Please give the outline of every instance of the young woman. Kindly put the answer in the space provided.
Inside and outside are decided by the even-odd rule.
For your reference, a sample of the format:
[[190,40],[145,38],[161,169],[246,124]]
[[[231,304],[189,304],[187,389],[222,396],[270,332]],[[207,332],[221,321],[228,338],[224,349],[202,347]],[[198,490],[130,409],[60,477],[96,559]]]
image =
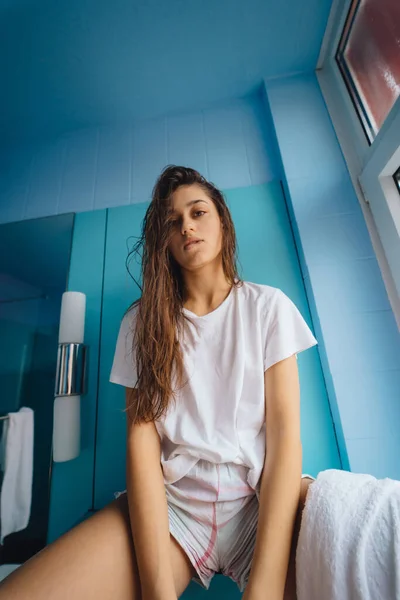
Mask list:
[[[171,567],[166,559],[170,535],[178,544],[194,569],[194,580],[208,589],[213,573],[220,572],[233,579],[248,598],[283,599],[294,522],[300,491],[302,458],[300,436],[299,389],[296,353],[316,344],[315,339],[296,307],[282,291],[273,287],[239,281],[235,258],[236,245],[234,226],[221,192],[194,170],[181,167],[169,167],[159,177],[143,227],[143,290],[141,298],[126,314],[121,325],[111,377],[111,381],[128,387],[128,414],[130,421],[127,485],[128,502],[143,593],[151,597],[176,597]],[[148,429],[153,433],[157,447],[154,469],[144,459],[148,449],[137,447]]]
[[0,584],[0,599],[86,598],[152,600],[177,600],[192,578],[207,589],[214,573],[222,573],[236,581],[246,600],[293,600],[295,596],[294,559],[302,509],[310,479],[301,479],[302,451],[300,436],[300,394],[296,355],[317,342],[293,302],[278,288],[241,281],[237,275],[235,230],[222,193],[192,168],[166,167],[156,184],[143,226],[142,295],[122,319],[110,380],[126,387],[127,437],[127,491],[116,494],[117,499],[41,551]]

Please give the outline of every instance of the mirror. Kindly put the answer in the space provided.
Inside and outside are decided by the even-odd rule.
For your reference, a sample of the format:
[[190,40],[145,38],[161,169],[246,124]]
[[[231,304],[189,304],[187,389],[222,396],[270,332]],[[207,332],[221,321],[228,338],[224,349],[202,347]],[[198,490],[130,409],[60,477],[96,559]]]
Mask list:
[[[0,549],[0,563],[21,564],[40,550],[46,545],[48,521],[51,466],[54,391],[61,298],[67,287],[74,219],[73,213],[0,225],[0,417],[12,412],[18,412],[21,407],[32,408],[34,423],[33,468],[31,509],[28,526],[24,529],[6,536]],[[0,420],[0,435],[2,436],[5,420]],[[4,472],[0,470],[0,483],[2,488]]]

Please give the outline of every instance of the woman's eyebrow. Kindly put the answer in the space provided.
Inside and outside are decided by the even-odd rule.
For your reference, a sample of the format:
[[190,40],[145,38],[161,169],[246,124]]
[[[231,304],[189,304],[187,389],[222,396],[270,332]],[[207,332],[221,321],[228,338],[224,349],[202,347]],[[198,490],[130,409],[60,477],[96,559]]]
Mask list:
[[[184,206],[188,207],[194,205],[198,203],[204,202],[204,203],[208,204],[207,200],[203,199],[194,199],[196,200],[192,200],[185,204],[187,205]],[[176,213],[176,211],[175,210],[171,210],[170,214],[172,215]]]
[[208,203],[207,202],[205,199],[195,199],[197,200],[192,200],[187,203],[186,206],[190,206],[197,203],[202,202]]

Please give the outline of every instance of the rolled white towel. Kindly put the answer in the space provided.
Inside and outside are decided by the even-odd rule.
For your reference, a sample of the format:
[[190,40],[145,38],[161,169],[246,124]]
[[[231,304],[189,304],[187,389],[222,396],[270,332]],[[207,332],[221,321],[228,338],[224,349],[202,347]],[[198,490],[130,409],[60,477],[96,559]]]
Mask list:
[[9,534],[23,530],[28,526],[31,513],[34,445],[34,411],[29,407],[21,407],[18,412],[10,412],[3,426],[2,442],[1,463],[4,469],[4,475],[1,488],[0,497],[1,528],[0,543],[2,545],[5,537]]
[[296,558],[297,600],[400,600],[400,482],[388,478],[379,480],[370,475],[358,474],[331,469],[321,472],[309,488],[300,530]]

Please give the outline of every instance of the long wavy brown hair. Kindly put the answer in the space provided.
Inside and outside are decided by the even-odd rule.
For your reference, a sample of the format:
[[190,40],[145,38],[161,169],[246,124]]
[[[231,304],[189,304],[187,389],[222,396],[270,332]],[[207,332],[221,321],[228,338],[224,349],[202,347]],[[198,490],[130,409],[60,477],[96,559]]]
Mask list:
[[179,266],[169,251],[169,244],[172,231],[171,223],[172,195],[180,186],[196,184],[200,185],[214,203],[223,226],[222,235],[222,267],[228,283],[237,287],[243,284],[237,273],[236,236],[233,222],[222,192],[195,170],[187,167],[170,165],[163,170],[154,187],[151,202],[144,217],[141,236],[128,256],[135,254],[141,256],[142,293],[140,299],[133,303],[128,311],[135,309],[133,336],[133,355],[137,376],[137,382],[133,401],[125,410],[129,411],[130,420],[135,423],[153,421],[158,419],[164,415],[172,399],[176,399],[176,392],[184,385],[183,372],[183,358],[178,338],[185,319],[191,320],[182,312],[184,297],[184,283]]

